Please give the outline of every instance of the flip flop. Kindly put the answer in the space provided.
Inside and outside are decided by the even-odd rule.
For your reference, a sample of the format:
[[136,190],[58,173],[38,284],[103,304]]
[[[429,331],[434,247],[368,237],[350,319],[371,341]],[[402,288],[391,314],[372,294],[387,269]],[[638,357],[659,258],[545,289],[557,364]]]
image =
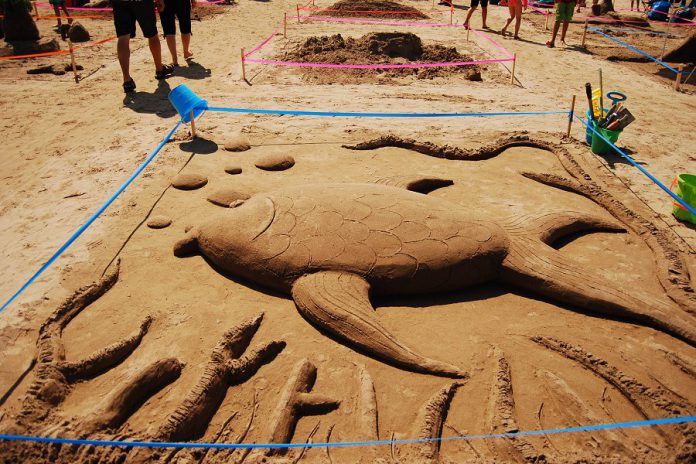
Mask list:
[[555,47],[554,43],[553,45],[550,41],[546,43],[546,46],[549,48],[553,48]]
[[155,78],[159,80],[163,79],[170,75],[174,73],[174,67],[170,65],[163,65],[161,71],[157,71],[155,75]]
[[135,91],[136,87],[135,81],[131,78],[128,82],[123,83],[123,88],[125,93],[131,93],[131,92]]

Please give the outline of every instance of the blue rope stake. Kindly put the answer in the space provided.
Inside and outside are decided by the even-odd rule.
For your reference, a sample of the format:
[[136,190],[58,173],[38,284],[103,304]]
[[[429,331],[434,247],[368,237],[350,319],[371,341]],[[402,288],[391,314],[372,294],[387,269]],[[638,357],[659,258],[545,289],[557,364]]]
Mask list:
[[692,214],[696,215],[696,209],[687,203],[680,197],[670,190],[666,185],[661,182],[645,169],[636,162],[628,155],[605,137],[593,127],[589,127],[586,121],[576,115],[575,117],[582,122],[585,126],[591,130],[610,146],[632,165],[638,169],[662,189],[666,192],[677,202]]
[[288,115],[313,116],[344,117],[373,117],[396,118],[432,118],[455,117],[482,117],[505,116],[524,116],[547,115],[557,115],[568,114],[568,111],[523,112],[504,112],[482,113],[391,113],[369,112],[340,112],[318,111],[285,110],[265,109],[236,108],[220,107],[208,107],[207,111],[249,114]]
[[439,442],[499,438],[510,438],[526,436],[584,432],[603,430],[618,429],[696,422],[696,416],[684,416],[680,417],[580,426],[575,427],[490,434],[414,439],[316,443],[254,443],[250,444],[238,443],[161,442],[139,441],[120,441],[56,438],[18,435],[0,434],[0,440],[57,444],[154,448],[173,448],[220,449],[258,449],[344,447],[412,444],[439,441]]
[[0,307],[0,312],[4,311],[16,298],[20,295],[60,256],[115,200],[151,162],[180,126],[181,122],[178,122],[165,138],[143,162],[107,200],[104,204],[97,209],[88,220],[79,227],[72,235],[39,269],[13,296]]
[[639,49],[628,44],[618,39],[606,34],[602,32],[596,27],[589,27],[589,29],[610,39],[650,59],[664,67],[676,73],[676,74],[680,74],[679,70],[663,62]]

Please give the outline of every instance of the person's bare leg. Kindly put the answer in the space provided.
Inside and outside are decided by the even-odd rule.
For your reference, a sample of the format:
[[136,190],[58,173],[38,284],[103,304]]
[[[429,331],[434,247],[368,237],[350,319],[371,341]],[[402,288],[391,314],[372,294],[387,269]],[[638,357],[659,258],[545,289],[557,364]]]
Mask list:
[[129,82],[131,78],[129,71],[130,48],[129,47],[130,36],[128,33],[127,35],[119,36],[117,43],[117,54],[119,63],[122,71],[124,83]]
[[555,21],[554,24],[552,33],[552,37],[551,41],[547,43],[547,46],[551,47],[555,47],[555,42],[560,25],[560,21]]
[[166,42],[172,58],[172,62],[173,64],[178,66],[178,60],[176,46],[176,36],[177,35],[173,34],[171,35],[167,35],[166,38]]
[[486,20],[487,18],[487,7],[483,7],[481,8],[482,14],[482,28],[487,28]]
[[522,14],[522,8],[521,4],[518,0],[514,0],[516,1],[515,12],[515,32],[514,37],[515,39],[519,39],[519,31],[521,26]]
[[561,42],[565,45],[566,45],[565,38],[569,25],[569,22],[567,21],[563,21],[562,27],[561,38]]
[[65,5],[62,5],[62,9],[64,12],[67,19],[69,25],[72,24],[73,21]]
[[464,23],[464,26],[468,28],[469,26],[470,20],[472,15],[476,9],[476,7],[473,7],[469,9],[466,19]]
[[157,73],[163,69],[162,63],[161,52],[161,47],[160,42],[157,36],[152,37],[148,38],[148,43],[155,65]]
[[514,17],[514,7],[512,1],[511,1],[508,6],[509,6],[509,11],[510,15],[506,22],[505,26],[501,29],[501,36],[505,36],[507,29],[511,23]]
[[191,34],[189,33],[187,34],[182,34],[181,37],[183,48],[184,56],[185,60],[193,56],[193,52],[192,54],[190,50],[190,46]]
[[60,28],[62,24],[61,17],[61,15],[59,7],[56,5],[53,6],[54,10],[54,15],[56,16],[57,22],[57,27]]

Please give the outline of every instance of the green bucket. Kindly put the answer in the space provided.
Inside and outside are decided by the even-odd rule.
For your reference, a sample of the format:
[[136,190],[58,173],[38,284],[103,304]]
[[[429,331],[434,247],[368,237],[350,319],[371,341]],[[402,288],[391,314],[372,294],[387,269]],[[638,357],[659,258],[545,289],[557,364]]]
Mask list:
[[[592,140],[591,149],[594,154],[600,155],[604,155],[608,153],[612,150],[612,147],[595,132],[593,132]],[[621,131],[615,131],[604,128],[596,128],[605,138],[614,143],[618,140]]]
[[[696,174],[681,173],[675,180],[677,187],[676,194],[681,198],[690,206],[696,208]],[[674,216],[683,221],[687,221],[693,224],[696,224],[696,216],[692,214],[677,202],[674,202],[673,212]]]

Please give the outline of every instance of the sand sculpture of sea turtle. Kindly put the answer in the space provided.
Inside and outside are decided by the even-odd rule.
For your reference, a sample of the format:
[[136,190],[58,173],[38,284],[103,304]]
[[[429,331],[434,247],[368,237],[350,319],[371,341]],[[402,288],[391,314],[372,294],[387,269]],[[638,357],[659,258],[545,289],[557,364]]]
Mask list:
[[369,296],[413,294],[450,291],[492,281],[503,282],[587,312],[635,322],[670,334],[696,346],[696,330],[683,311],[668,300],[646,294],[635,288],[623,289],[620,284],[613,284],[565,257],[550,245],[560,238],[578,232],[594,230],[622,231],[622,227],[605,220],[576,212],[552,213],[533,218],[520,217],[498,223],[482,219],[459,205],[441,199],[389,185],[344,183],[294,186],[256,195],[232,209],[226,209],[191,231],[173,247],[176,256],[200,253],[216,268],[224,273],[245,278],[260,285],[291,294],[300,313],[317,327],[367,354],[404,369],[434,375],[461,377],[467,375],[458,367],[419,355],[397,340],[379,321]]

